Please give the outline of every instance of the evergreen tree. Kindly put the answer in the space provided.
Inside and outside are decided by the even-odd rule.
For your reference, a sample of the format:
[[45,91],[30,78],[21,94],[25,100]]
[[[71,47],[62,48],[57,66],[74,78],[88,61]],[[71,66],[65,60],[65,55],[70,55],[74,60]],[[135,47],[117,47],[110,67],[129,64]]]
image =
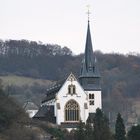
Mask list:
[[77,129],[77,136],[76,140],[86,140],[85,137],[85,130],[83,129],[85,129],[84,125],[82,121],[81,120]]
[[94,140],[111,140],[112,138],[111,137],[111,133],[109,128],[109,124],[108,120],[104,114],[100,109],[97,109],[95,114],[94,123]]
[[93,140],[93,129],[91,125],[91,123],[86,123],[85,128],[85,140]]
[[126,135],[125,126],[123,120],[120,113],[118,113],[115,126],[115,139],[118,140],[125,140],[125,133]]
[[128,136],[127,134],[128,140],[140,140],[140,125],[136,125],[138,126],[132,126],[132,127],[128,132]]

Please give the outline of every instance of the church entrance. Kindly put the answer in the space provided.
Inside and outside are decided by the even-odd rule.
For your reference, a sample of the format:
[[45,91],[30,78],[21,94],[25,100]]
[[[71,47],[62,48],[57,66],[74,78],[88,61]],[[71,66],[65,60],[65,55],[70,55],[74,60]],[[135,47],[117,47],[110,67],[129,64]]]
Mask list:
[[80,108],[78,104],[75,100],[71,100],[67,102],[65,106],[65,112],[64,110],[65,114],[65,121],[68,122],[76,122],[80,121],[80,117],[79,112],[80,112]]

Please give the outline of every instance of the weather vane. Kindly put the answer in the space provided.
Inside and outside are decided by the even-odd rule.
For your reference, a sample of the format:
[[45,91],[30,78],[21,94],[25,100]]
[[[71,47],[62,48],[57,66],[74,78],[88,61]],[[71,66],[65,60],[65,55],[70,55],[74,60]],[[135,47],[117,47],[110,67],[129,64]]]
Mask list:
[[89,22],[91,12],[90,11],[90,5],[87,5],[87,10],[88,20]]

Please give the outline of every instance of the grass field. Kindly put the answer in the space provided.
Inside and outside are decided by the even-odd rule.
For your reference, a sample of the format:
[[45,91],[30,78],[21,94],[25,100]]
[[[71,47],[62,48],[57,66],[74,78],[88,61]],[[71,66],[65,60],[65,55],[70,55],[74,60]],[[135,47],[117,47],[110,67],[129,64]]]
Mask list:
[[0,79],[2,79],[2,82],[4,86],[7,85],[15,85],[19,86],[28,85],[30,86],[34,84],[35,83],[37,83],[41,85],[46,85],[46,86],[52,83],[52,81],[39,79],[32,78],[20,76],[13,75],[9,75],[7,76],[0,76]]

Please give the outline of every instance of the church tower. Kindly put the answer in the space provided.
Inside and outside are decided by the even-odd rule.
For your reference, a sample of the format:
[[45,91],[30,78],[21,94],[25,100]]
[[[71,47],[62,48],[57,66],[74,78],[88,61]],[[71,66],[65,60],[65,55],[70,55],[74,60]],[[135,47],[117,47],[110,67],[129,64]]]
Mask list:
[[89,105],[89,113],[95,113],[97,108],[102,108],[101,91],[100,78],[101,80],[100,72],[99,72],[97,60],[93,51],[92,44],[90,29],[90,24],[88,19],[88,21],[87,34],[85,48],[84,58],[83,59],[80,74],[79,79],[80,83],[87,94],[88,95]]

